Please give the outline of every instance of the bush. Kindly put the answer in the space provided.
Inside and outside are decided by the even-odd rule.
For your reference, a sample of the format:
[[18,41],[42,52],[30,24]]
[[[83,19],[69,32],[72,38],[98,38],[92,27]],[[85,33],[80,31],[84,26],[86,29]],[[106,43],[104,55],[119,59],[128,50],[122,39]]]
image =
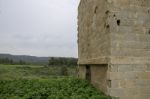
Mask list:
[[68,76],[68,71],[66,66],[62,66],[61,69],[61,75],[64,76]]
[[107,97],[103,94],[98,91],[86,81],[81,80],[77,79],[69,78],[68,79],[64,78],[57,78],[59,79],[41,80],[22,80],[4,81],[0,81],[0,99],[106,99]]

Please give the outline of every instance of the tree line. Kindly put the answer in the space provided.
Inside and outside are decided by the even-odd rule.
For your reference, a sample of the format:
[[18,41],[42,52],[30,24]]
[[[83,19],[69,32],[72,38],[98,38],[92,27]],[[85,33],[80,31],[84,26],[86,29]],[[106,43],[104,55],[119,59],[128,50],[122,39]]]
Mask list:
[[75,58],[67,58],[59,57],[61,58],[55,57],[51,57],[49,60],[48,65],[51,66],[51,65],[60,66],[64,65],[67,66],[77,66],[77,59]]
[[27,63],[22,60],[16,61],[11,60],[13,59],[5,58],[0,58],[0,64],[13,65],[25,65]]
[[[50,57],[48,61],[49,62],[43,63],[46,65],[47,64],[49,66],[77,66],[77,58],[71,58],[57,57]],[[14,61],[13,59],[9,58],[0,58],[0,64],[13,65],[23,65],[27,64],[25,65],[30,64],[35,64],[34,62],[30,62],[32,63],[28,62],[23,61],[25,60],[20,60]],[[37,63],[37,65],[40,65],[40,63]]]

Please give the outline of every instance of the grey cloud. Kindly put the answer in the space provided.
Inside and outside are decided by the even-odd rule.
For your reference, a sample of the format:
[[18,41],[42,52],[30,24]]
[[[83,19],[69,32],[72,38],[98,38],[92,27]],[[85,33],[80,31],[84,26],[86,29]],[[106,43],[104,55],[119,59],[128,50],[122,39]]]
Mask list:
[[0,0],[0,49],[0,53],[24,54],[34,55],[39,56],[64,56],[77,57],[77,9],[79,1],[80,0]]

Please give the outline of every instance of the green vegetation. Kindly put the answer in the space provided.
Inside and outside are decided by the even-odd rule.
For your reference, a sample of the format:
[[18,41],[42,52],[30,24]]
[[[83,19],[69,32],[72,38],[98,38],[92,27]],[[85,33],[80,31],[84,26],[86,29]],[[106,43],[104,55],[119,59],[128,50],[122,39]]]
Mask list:
[[16,55],[4,54],[0,54],[0,64],[5,64],[10,65],[8,64],[17,65],[23,65],[27,64],[30,65],[28,64],[33,65],[45,65],[54,66],[52,65],[59,66],[63,66],[61,65],[70,66],[77,66],[77,58],[65,57],[38,57],[34,56],[22,55]]
[[7,58],[0,58],[0,64],[10,65],[8,64],[13,65],[24,65],[28,64],[29,65],[34,65],[32,64],[37,65],[47,65],[48,63],[48,66],[60,66],[64,65],[69,66],[77,66],[77,59],[75,58],[70,58],[56,57],[52,57],[46,60],[48,61],[46,62],[45,63],[43,59],[43,62],[32,62],[21,60],[20,59],[15,61],[16,60],[14,60],[10,58],[6,57]]
[[0,58],[0,64],[2,64],[9,65],[7,64],[16,65],[25,65],[26,63],[24,61],[20,60],[16,62],[11,59],[7,58]]
[[96,90],[89,82],[82,80],[78,79],[77,76],[76,68],[72,66],[69,67],[65,66],[43,66],[25,65],[0,65],[0,99],[108,99],[108,97],[104,95],[104,94]]
[[75,58],[71,58],[57,57],[51,57],[49,60],[49,61],[48,65],[51,66],[51,65],[60,66],[64,65],[69,66],[77,66],[77,59]]
[[76,77],[77,75],[76,67],[70,66],[72,67],[56,66],[42,66],[26,65],[0,65],[0,80],[4,80],[19,79],[36,79],[34,78],[39,79],[47,79],[55,77],[69,76],[70,77]]
[[108,97],[99,92],[94,88],[86,81],[81,80],[77,79],[69,78],[57,78],[59,79],[41,80],[22,80],[4,81],[0,81],[0,99],[107,99]]

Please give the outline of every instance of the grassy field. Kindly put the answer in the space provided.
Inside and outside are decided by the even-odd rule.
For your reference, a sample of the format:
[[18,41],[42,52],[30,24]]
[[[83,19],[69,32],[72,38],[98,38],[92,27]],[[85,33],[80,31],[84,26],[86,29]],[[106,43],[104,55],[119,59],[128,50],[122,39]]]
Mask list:
[[67,75],[62,75],[62,68],[58,66],[46,67],[48,66],[41,66],[21,65],[0,65],[0,99],[109,99],[109,98],[99,91],[94,88],[89,82],[82,80],[78,79],[76,73],[76,68],[72,67],[68,67],[67,70]]
[[0,65],[0,80],[4,80],[19,79],[46,79],[54,77],[64,76],[75,77],[77,76],[77,72],[75,67],[67,67],[66,69],[67,75],[63,75],[63,67],[57,66],[42,66],[26,65]]

